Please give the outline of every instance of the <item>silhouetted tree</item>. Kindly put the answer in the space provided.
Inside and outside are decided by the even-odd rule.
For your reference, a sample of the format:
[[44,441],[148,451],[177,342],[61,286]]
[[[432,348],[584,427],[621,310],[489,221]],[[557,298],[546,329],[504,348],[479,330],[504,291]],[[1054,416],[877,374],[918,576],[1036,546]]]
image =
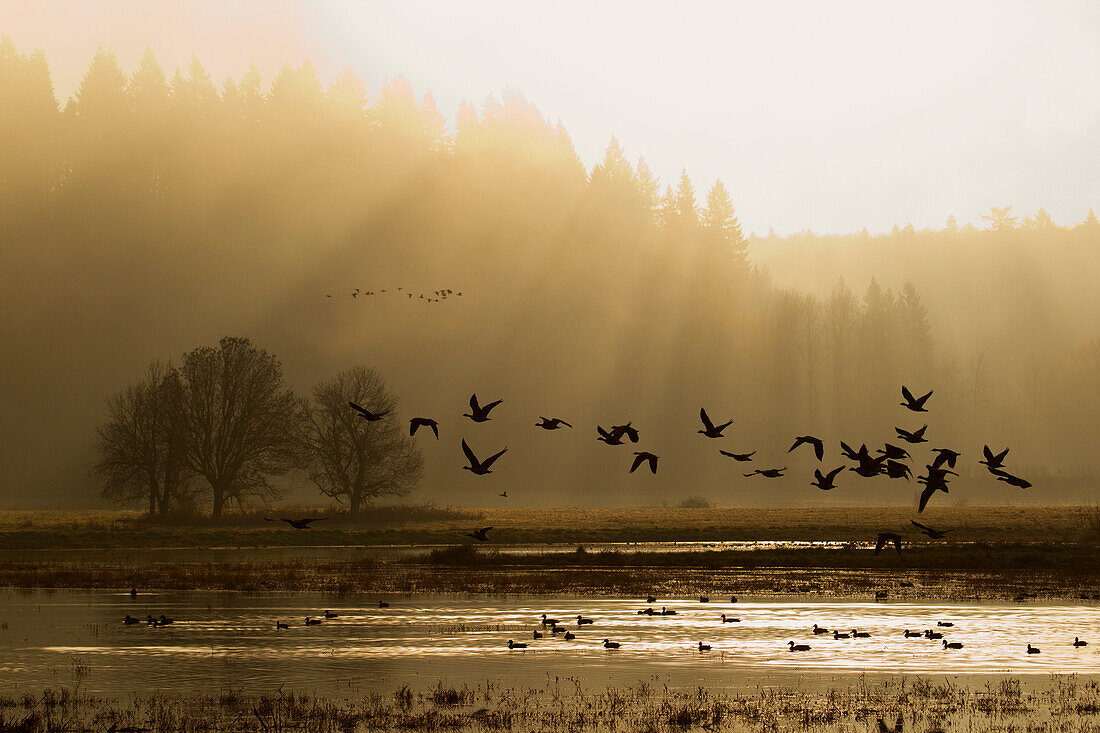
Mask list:
[[182,412],[189,468],[208,482],[212,497],[212,516],[220,517],[229,501],[241,506],[254,499],[267,500],[279,494],[269,480],[303,464],[301,415],[298,402],[284,381],[280,364],[275,357],[256,347],[247,338],[225,337],[214,347],[200,347],[184,355],[180,369],[184,381]]
[[721,181],[717,181],[708,193],[706,208],[703,214],[703,225],[708,237],[722,247],[723,251],[727,252],[738,265],[748,266],[747,243],[742,233],[740,223],[736,216],[730,195]]
[[1004,232],[1014,230],[1017,226],[1017,217],[1011,215],[1012,206],[1000,208],[992,207],[990,215],[982,215],[981,218],[990,222],[990,227],[993,231],[1000,232]]
[[[304,407],[307,424],[305,438],[309,460],[309,476],[322,493],[347,505],[352,516],[358,515],[364,505],[383,495],[405,496],[421,478],[423,461],[421,453],[407,433],[407,423],[399,420],[396,414],[397,398],[387,391],[378,371],[356,366],[314,386],[311,401]],[[389,413],[381,420],[372,422],[362,419],[349,405],[349,400],[372,411]]]

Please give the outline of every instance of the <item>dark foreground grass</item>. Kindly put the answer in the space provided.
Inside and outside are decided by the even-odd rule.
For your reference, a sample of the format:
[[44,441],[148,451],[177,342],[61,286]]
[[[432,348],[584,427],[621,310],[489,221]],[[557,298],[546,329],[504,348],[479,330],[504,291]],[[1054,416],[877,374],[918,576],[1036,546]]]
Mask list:
[[0,730],[31,733],[65,730],[150,732],[231,731],[266,733],[299,730],[323,733],[394,730],[417,731],[641,731],[872,731],[881,729],[915,731],[1095,731],[1100,725],[1100,684],[1068,676],[1054,678],[1040,689],[1026,691],[1018,679],[1007,678],[976,687],[913,677],[859,684],[817,692],[785,687],[758,689],[744,693],[701,687],[688,692],[642,683],[633,686],[584,689],[574,678],[551,680],[544,688],[500,688],[490,685],[452,687],[441,684],[421,692],[404,685],[389,694],[367,693],[336,698],[282,691],[268,696],[229,691],[207,696],[136,695],[124,701],[86,696],[62,688],[0,699]]

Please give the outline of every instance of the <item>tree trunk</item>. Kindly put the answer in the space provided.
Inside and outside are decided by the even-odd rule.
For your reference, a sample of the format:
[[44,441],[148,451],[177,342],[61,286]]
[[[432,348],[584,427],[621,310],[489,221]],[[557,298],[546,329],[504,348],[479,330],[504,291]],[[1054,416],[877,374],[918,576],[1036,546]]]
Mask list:
[[220,518],[223,513],[225,501],[225,494],[224,487],[218,484],[212,486],[212,494],[213,498],[212,515],[213,518]]
[[362,492],[359,490],[353,490],[349,495],[349,514],[351,517],[355,517],[359,515],[362,501]]

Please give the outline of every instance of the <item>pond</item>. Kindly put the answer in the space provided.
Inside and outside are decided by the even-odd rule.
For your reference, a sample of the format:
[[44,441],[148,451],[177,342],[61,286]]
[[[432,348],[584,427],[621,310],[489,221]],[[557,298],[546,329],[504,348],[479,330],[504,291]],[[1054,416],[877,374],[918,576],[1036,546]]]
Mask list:
[[[654,681],[671,686],[827,685],[861,674],[908,674],[1020,676],[1070,673],[1100,676],[1100,609],[1094,604],[1045,604],[840,601],[772,598],[717,599],[701,604],[698,599],[578,598],[451,596],[388,597],[389,608],[378,608],[378,597],[200,592],[149,592],[132,599],[125,593],[97,591],[20,591],[0,590],[0,694],[60,685],[117,697],[159,690],[178,693],[232,689],[258,693],[286,687],[319,692],[377,689],[388,692],[405,683],[424,688],[442,680],[449,684],[496,682],[509,685],[572,679],[585,686]],[[812,625],[870,633],[870,638],[837,639],[812,633]],[[944,649],[941,641],[904,637],[902,631],[931,629],[964,648]],[[542,613],[559,619],[577,637],[568,641],[539,624]],[[127,614],[140,618],[165,614],[175,621],[166,627],[122,623]],[[663,606],[677,615],[639,615],[636,611]],[[327,609],[338,616],[307,627],[305,617],[322,617]],[[811,646],[809,651],[789,652],[788,641]],[[528,644],[526,650],[508,650],[508,639]],[[622,645],[615,651],[601,646],[605,637]],[[1089,646],[1073,647],[1074,636],[1090,640]],[[595,623],[577,627],[578,613]],[[722,612],[740,621],[722,624]],[[1028,655],[1028,642],[1043,651]],[[290,626],[277,631],[276,619]],[[700,653],[698,642],[712,646]]]

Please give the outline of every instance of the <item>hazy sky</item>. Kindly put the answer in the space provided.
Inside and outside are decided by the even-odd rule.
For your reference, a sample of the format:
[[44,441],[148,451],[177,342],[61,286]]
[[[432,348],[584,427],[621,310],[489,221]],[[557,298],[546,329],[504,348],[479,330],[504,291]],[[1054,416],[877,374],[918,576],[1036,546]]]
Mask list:
[[663,181],[675,181],[684,166],[703,191],[718,176],[730,187],[745,227],[763,233],[772,225],[780,234],[810,228],[818,232],[888,229],[894,223],[939,227],[950,213],[972,222],[991,206],[1013,205],[1019,214],[1045,206],[1059,224],[1080,221],[1100,197],[1100,102],[1095,79],[1100,65],[1100,4],[1093,0],[1046,2],[938,0],[906,4],[867,0],[844,2],[526,2],[482,0],[451,2],[320,0],[99,0],[0,0],[1,31],[26,52],[39,46],[48,53],[59,97],[70,95],[99,44],[113,49],[128,72],[149,45],[169,73],[196,52],[217,80],[239,75],[255,60],[268,83],[283,63],[312,59],[325,82],[346,65],[354,67],[374,94],[389,75],[405,74],[419,95],[430,90],[450,118],[463,98],[478,102],[508,86],[519,88],[549,118],[564,121],[586,166],[596,163],[613,134],[632,158],[644,155]]

